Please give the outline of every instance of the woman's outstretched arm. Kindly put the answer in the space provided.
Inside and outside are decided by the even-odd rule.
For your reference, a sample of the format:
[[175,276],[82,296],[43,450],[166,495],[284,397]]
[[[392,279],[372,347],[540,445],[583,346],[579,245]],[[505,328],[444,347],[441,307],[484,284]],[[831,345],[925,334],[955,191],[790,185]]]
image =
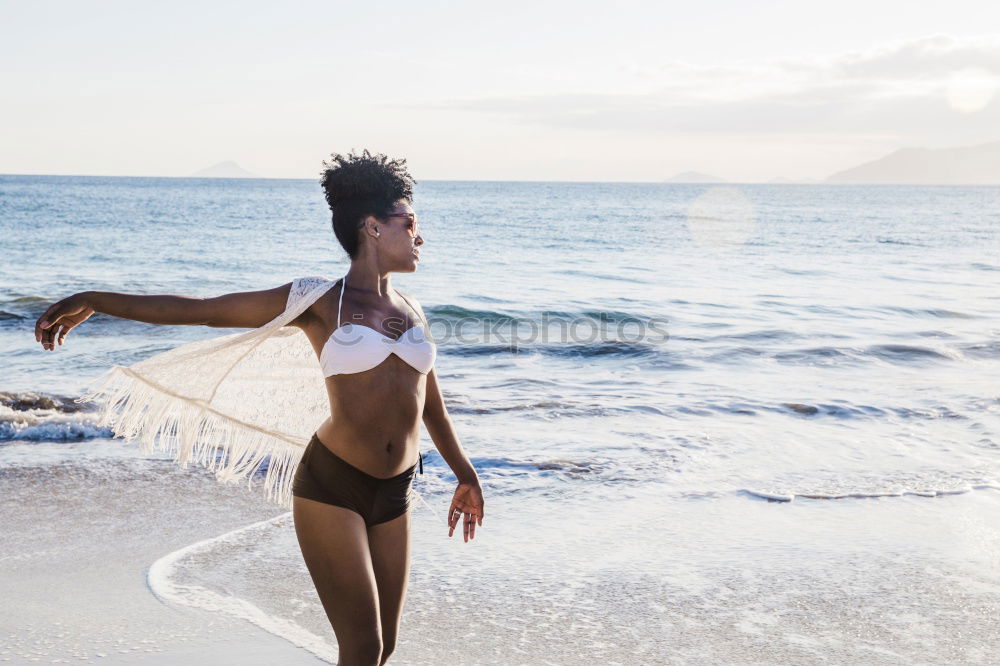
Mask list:
[[[477,472],[462,447],[447,409],[437,379],[436,372],[433,367],[427,374],[426,395],[422,416],[423,422],[436,448],[457,477],[458,486],[452,499],[448,514],[449,536],[452,536],[460,518],[464,515],[463,534],[466,543],[475,536],[476,525],[481,526],[485,514],[483,492]],[[429,330],[430,325],[419,302],[411,296],[407,295],[407,299],[417,311],[420,318]]]
[[[456,476],[460,484],[479,485],[478,475],[465,453],[460,443],[444,401],[441,389],[438,384],[435,370],[432,368],[427,374],[426,395],[422,419],[435,445]],[[420,302],[410,294],[403,294],[408,302],[412,305],[428,330],[431,328]]]
[[[97,291],[80,292],[52,304],[36,321],[35,338],[45,349],[54,350],[56,344],[62,345],[67,333],[97,312],[112,316],[155,324],[170,325],[203,325],[222,328],[256,328],[272,320],[285,310],[292,282],[272,289],[249,292],[239,292],[208,298],[202,298],[177,295],[142,295]],[[302,315],[290,325],[297,325]]]
[[427,374],[426,397],[422,418],[425,426],[436,447],[457,478],[459,483],[479,485],[478,476],[460,443],[450,416],[447,411],[434,369]]

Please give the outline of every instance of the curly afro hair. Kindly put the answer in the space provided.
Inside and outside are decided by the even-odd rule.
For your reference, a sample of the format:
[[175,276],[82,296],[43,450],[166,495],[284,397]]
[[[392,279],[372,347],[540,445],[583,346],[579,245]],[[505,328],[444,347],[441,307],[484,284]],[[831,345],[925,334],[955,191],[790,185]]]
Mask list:
[[390,160],[383,154],[372,154],[366,149],[360,154],[349,153],[345,155],[333,153],[329,161],[324,161],[321,182],[327,202],[332,212],[332,226],[338,240],[351,259],[356,257],[359,245],[359,230],[365,218],[370,215],[383,219],[388,216],[396,202],[402,199],[412,202],[414,180],[407,171],[405,159]]

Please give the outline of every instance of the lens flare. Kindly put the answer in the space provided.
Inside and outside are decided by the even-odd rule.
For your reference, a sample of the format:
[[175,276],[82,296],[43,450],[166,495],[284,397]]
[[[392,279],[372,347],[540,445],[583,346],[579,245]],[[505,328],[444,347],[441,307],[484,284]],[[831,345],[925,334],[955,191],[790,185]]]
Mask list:
[[756,214],[754,205],[739,188],[732,187],[711,187],[693,200],[688,207],[686,225],[693,240],[699,245],[716,250],[725,250],[740,247],[753,232],[756,224]]
[[954,110],[965,113],[973,113],[981,110],[986,107],[995,96],[1000,85],[1000,78],[989,70],[977,67],[956,70],[950,75],[946,88],[946,96],[949,104]]

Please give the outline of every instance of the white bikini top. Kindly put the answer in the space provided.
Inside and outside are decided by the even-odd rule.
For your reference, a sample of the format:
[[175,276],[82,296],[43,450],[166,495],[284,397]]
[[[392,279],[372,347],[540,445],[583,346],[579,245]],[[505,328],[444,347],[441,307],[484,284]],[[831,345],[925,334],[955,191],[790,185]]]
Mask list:
[[351,323],[340,326],[343,294],[346,289],[346,275],[342,283],[338,307],[337,326],[324,345],[320,357],[320,363],[325,377],[340,374],[351,374],[365,371],[380,365],[389,355],[394,353],[422,374],[428,373],[433,367],[436,357],[436,345],[426,338],[422,325],[418,324],[405,331],[399,338],[393,339],[370,327]]

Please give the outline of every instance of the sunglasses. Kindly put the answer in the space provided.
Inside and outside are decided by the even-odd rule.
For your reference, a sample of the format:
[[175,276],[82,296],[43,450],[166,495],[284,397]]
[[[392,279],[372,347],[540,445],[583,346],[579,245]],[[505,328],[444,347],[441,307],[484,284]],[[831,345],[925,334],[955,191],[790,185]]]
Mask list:
[[404,213],[400,214],[390,214],[385,217],[392,218],[396,217],[401,218],[406,218],[415,223],[417,221],[417,217],[415,213]]
[[419,226],[418,221],[417,215],[414,213],[403,213],[397,214],[393,213],[386,216],[388,218],[404,218],[409,220],[413,225],[413,229],[410,233],[411,236],[417,235]]

